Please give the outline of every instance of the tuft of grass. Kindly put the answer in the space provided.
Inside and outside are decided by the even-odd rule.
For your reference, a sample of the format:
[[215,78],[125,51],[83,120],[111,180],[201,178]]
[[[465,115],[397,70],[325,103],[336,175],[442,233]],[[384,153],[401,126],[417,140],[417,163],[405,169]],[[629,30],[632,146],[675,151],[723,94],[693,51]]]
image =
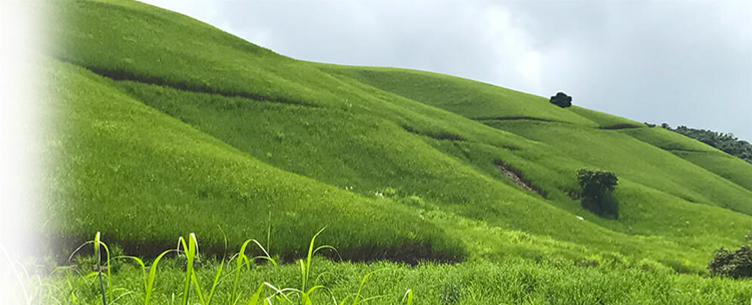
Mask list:
[[185,255],[186,261],[186,271],[185,282],[183,292],[183,299],[182,304],[187,305],[190,289],[190,285],[193,281],[196,287],[196,291],[200,299],[202,304],[204,304],[203,296],[202,295],[196,279],[195,280],[194,266],[194,262],[198,254],[198,250],[197,241],[194,233],[190,233],[187,244],[186,246],[186,240],[182,237],[179,238],[179,246],[182,246],[183,250],[183,255]]
[[[59,279],[49,278],[58,284],[66,282],[68,290],[58,290],[67,292],[71,303],[78,304],[82,295],[95,293],[103,305],[116,303],[132,294],[136,294],[135,290],[123,288],[115,288],[112,284],[113,277],[110,261],[114,259],[123,259],[134,262],[140,274],[134,273],[127,274],[140,279],[143,297],[139,303],[147,305],[152,303],[157,276],[158,264],[170,253],[176,253],[185,260],[184,269],[167,269],[162,272],[173,273],[162,277],[162,281],[174,281],[178,280],[173,271],[180,271],[183,281],[179,293],[181,304],[195,304],[209,305],[220,298],[224,304],[234,304],[243,303],[244,296],[239,286],[247,286],[248,281],[240,281],[240,274],[243,269],[251,275],[254,271],[251,266],[258,259],[268,262],[273,270],[278,268],[277,263],[260,243],[254,239],[247,240],[241,247],[240,252],[232,256],[236,261],[236,270],[225,270],[225,259],[214,263],[215,269],[208,294],[202,287],[200,270],[196,264],[200,254],[196,235],[192,232],[186,237],[178,237],[178,248],[164,251],[147,267],[143,259],[134,256],[110,257],[108,247],[101,239],[101,233],[97,232],[94,239],[82,244],[71,256],[75,255],[88,244],[94,244],[94,258],[102,258],[102,253],[97,248],[103,248],[107,254],[106,261],[95,260],[97,271],[74,278],[68,276]],[[247,299],[247,304],[252,305],[262,303],[273,304],[298,300],[301,305],[312,305],[320,300],[318,291],[329,291],[326,286],[318,284],[311,284],[313,258],[318,251],[325,249],[337,250],[328,245],[316,246],[316,239],[325,229],[321,229],[310,240],[307,258],[299,260],[301,288],[282,288],[264,280]],[[376,271],[371,271],[363,277],[353,300],[353,305],[365,302],[376,297],[361,299],[361,295],[366,279]],[[245,254],[249,243],[255,243],[265,255],[250,258]],[[99,290],[87,290],[84,286],[88,285],[86,280],[96,276],[99,284]],[[232,276],[232,285],[223,285],[224,280]],[[54,291],[48,291],[48,297],[54,299],[58,298]],[[113,299],[115,289],[126,291]],[[107,275],[107,291],[102,278],[105,271]],[[263,297],[264,288],[273,291],[270,295]],[[329,296],[334,304],[337,304],[335,296],[329,292]],[[175,295],[173,291],[171,298],[174,302]],[[135,302],[138,296],[129,300]],[[30,300],[27,304],[36,304]],[[131,268],[130,264],[124,268]]]
[[[255,239],[247,239],[242,245],[239,252],[235,257],[236,265],[231,296],[232,304],[236,304],[239,298],[237,289],[240,277],[241,270],[245,266],[247,271],[251,271],[251,261],[255,261],[258,259],[262,259],[272,264],[276,268],[278,263],[272,258],[264,247]],[[246,254],[246,247],[252,242],[265,254],[262,256],[257,256],[249,259],[249,258]],[[251,299],[250,304],[256,304],[256,303],[264,286],[262,283],[259,287],[254,295]]]
[[405,294],[403,298],[403,301],[404,299],[406,305],[411,305],[413,301],[414,294],[412,290],[408,289]]
[[[94,255],[97,261],[96,268],[97,269],[96,273],[99,281],[102,298],[102,303],[105,305],[107,304],[108,297],[111,304],[112,302],[112,290],[110,269],[110,260],[109,249],[102,243],[100,239],[101,235],[100,232],[97,232],[93,241],[94,251]],[[107,277],[108,285],[107,294],[105,294],[105,290],[104,285],[102,278],[102,274],[101,267],[102,269],[100,250],[100,246],[102,246],[105,248],[106,256],[106,263]]]

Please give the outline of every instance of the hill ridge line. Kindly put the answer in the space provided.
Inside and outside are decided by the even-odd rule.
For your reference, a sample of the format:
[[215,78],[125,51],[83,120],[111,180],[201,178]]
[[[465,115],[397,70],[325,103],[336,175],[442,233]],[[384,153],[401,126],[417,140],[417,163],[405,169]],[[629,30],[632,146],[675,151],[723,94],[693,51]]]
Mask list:
[[558,120],[552,119],[542,118],[527,116],[509,116],[507,117],[482,117],[470,118],[471,120],[478,121],[494,121],[517,120],[527,120],[547,122],[561,123],[570,124],[574,123]]
[[[509,116],[507,117],[482,117],[470,118],[471,120],[476,121],[503,121],[524,120],[545,122],[552,123],[560,123],[570,125],[578,125],[575,123],[559,120],[527,116]],[[632,124],[628,124],[620,124],[604,126],[599,126],[595,129],[606,130],[616,130],[629,129],[644,128],[641,126]]]
[[160,86],[186,92],[209,94],[215,94],[230,98],[235,97],[243,98],[258,102],[267,102],[308,107],[322,107],[319,105],[302,101],[293,100],[282,97],[274,97],[256,93],[220,90],[207,86],[198,86],[180,82],[176,83],[157,76],[142,76],[135,73],[123,70],[112,69],[93,67],[79,64],[65,59],[57,58],[59,60],[66,63],[72,64],[90,71],[100,76],[116,81],[131,81],[144,84]]
[[606,126],[602,126],[598,127],[598,129],[605,130],[617,130],[628,129],[645,128],[642,126],[632,124],[624,123],[622,124],[610,125]]

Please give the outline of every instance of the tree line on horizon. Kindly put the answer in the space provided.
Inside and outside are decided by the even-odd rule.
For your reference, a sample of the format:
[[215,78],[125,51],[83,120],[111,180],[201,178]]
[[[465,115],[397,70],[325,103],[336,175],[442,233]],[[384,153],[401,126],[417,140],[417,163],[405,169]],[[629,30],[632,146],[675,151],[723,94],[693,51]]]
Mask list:
[[740,140],[731,133],[724,133],[701,129],[696,129],[685,126],[679,126],[675,128],[671,128],[667,123],[662,123],[661,127],[697,140],[741,159],[752,164],[752,144],[744,140]]

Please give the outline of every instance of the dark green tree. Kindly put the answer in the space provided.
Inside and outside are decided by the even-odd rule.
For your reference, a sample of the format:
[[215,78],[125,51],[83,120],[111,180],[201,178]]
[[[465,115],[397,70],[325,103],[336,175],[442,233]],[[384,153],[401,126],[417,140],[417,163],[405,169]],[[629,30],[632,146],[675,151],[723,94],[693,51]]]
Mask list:
[[572,105],[571,100],[572,102],[572,97],[567,95],[566,94],[562,92],[558,92],[556,95],[551,97],[550,100],[551,103],[556,105],[562,108],[569,107]]
[[739,139],[731,133],[722,133],[709,130],[698,129],[690,128],[686,126],[679,126],[673,130],[669,127],[663,127],[675,132],[697,140],[746,161],[747,162],[752,163],[752,144],[746,141]]
[[752,231],[745,238],[747,244],[734,251],[727,250],[722,247],[718,249],[714,250],[712,260],[708,262],[707,268],[712,276],[722,276],[736,278],[748,278],[752,277],[752,248],[749,244],[752,240]]
[[618,203],[611,193],[617,184],[618,179],[613,172],[601,171],[597,171],[586,169],[580,169],[577,173],[577,177],[580,187],[581,203],[582,207],[602,217],[618,218]]
[[748,246],[743,246],[733,252],[725,249],[722,247],[714,251],[712,260],[708,264],[708,269],[711,275],[716,276],[723,276],[735,278],[747,278],[752,277],[752,249]]

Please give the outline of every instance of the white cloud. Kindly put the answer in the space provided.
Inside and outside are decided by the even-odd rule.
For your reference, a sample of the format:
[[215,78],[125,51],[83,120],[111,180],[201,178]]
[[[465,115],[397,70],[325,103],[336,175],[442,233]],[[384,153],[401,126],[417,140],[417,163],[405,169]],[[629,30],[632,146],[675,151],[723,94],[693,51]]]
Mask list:
[[545,96],[562,90],[573,96],[575,104],[642,121],[665,122],[734,133],[752,141],[752,101],[752,36],[742,29],[752,29],[752,1],[695,1],[684,3],[644,1],[637,2],[621,1],[513,1],[509,2],[459,1],[407,2],[389,1],[258,1],[214,2],[149,0],[154,3],[185,13],[287,56],[306,60],[357,65],[370,65],[412,68],[450,74],[493,83],[501,86]]

